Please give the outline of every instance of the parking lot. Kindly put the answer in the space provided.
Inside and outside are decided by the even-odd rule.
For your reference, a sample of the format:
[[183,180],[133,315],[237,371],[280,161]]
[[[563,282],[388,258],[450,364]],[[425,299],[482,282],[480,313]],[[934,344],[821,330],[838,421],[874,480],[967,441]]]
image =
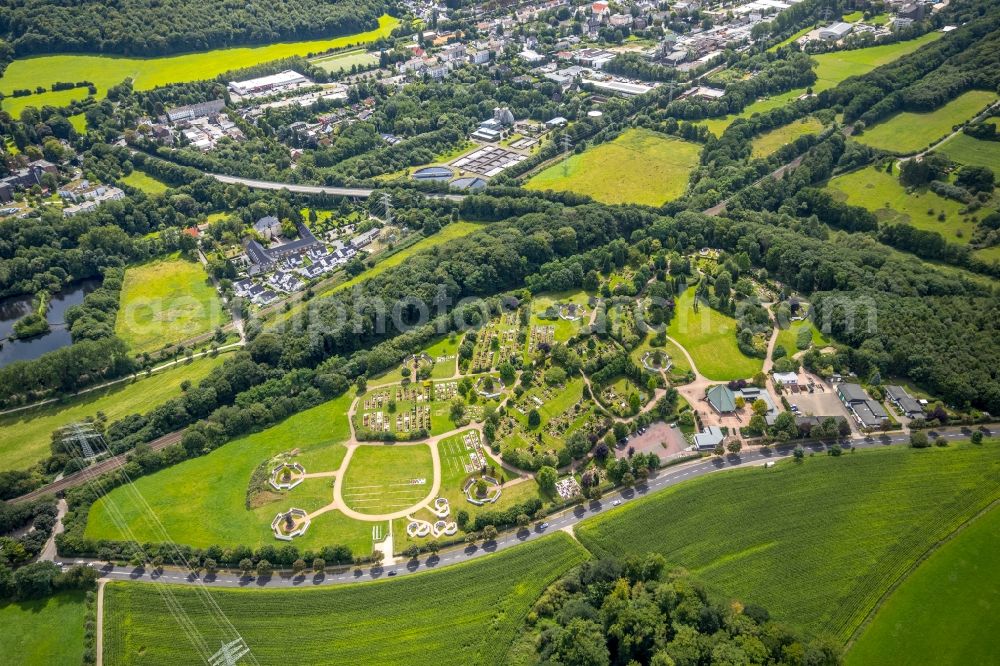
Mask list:
[[659,456],[661,460],[683,452],[689,445],[679,428],[672,428],[664,422],[657,422],[647,427],[644,433],[632,435],[620,448],[626,451],[630,446],[638,453],[652,452]]

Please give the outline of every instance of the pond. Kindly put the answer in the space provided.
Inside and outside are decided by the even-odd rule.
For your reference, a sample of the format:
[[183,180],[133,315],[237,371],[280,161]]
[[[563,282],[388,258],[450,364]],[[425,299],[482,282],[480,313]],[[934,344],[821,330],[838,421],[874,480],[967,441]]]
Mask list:
[[85,296],[99,287],[102,282],[98,279],[90,279],[78,282],[51,297],[46,317],[50,327],[49,333],[23,340],[10,340],[14,324],[18,319],[31,312],[34,307],[35,300],[33,295],[16,296],[0,300],[0,339],[2,343],[0,350],[0,368],[16,361],[35,359],[43,354],[72,343],[70,333],[64,322],[65,311],[71,306],[82,303]]

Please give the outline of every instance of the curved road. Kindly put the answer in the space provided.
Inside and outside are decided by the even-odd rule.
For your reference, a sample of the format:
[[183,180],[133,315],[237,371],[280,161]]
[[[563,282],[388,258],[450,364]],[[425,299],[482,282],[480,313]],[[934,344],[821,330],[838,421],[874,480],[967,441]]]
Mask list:
[[[700,476],[741,467],[761,466],[761,473],[768,473],[763,466],[766,461],[786,459],[792,456],[793,446],[765,451],[758,449],[746,451],[737,456],[705,458],[661,470],[644,485],[613,492],[601,499],[569,508],[548,517],[544,529],[539,526],[529,529],[504,531],[490,544],[462,546],[442,551],[438,554],[407,561],[402,557],[396,565],[341,568],[324,575],[279,573],[268,577],[245,576],[238,573],[222,572],[212,576],[198,576],[175,568],[165,568],[159,572],[133,567],[117,567],[109,563],[85,560],[65,561],[62,565],[89,564],[100,571],[103,580],[127,580],[173,584],[195,584],[201,582],[210,587],[256,588],[299,588],[325,586],[375,580],[388,577],[409,575],[471,560],[539,538],[555,530],[571,531],[575,525],[614,506],[630,503],[636,499]],[[858,439],[842,441],[859,449],[876,448],[908,441],[908,435],[879,435],[870,440]],[[968,438],[970,433],[943,429],[938,433],[951,440]],[[826,447],[820,443],[812,443],[804,447],[809,451],[822,452]]]

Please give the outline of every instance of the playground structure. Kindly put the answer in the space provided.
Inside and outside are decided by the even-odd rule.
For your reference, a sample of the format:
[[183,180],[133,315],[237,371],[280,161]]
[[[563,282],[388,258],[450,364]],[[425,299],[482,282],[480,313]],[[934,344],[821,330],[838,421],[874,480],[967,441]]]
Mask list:
[[299,536],[304,535],[310,524],[310,520],[307,512],[302,509],[296,508],[292,508],[285,512],[277,514],[271,524],[271,528],[275,538],[284,541],[290,541]]
[[285,462],[280,464],[273,469],[269,479],[270,484],[275,490],[282,491],[292,490],[304,480],[306,472],[303,466],[298,463],[289,463]]

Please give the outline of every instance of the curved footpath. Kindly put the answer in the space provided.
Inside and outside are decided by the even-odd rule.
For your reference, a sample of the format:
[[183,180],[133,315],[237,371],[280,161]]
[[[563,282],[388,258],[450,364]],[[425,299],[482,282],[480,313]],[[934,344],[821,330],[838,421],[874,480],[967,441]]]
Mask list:
[[[623,489],[610,493],[600,500],[574,506],[547,517],[545,530],[538,526],[531,529],[503,531],[495,541],[482,545],[461,546],[444,550],[438,554],[407,561],[401,557],[399,563],[390,566],[348,567],[323,575],[306,574],[294,575],[280,572],[268,577],[245,576],[238,573],[221,572],[215,575],[201,576],[173,568],[165,568],[158,573],[142,568],[116,566],[110,563],[90,560],[68,560],[61,565],[89,564],[99,570],[102,580],[125,580],[174,584],[203,584],[209,587],[251,588],[308,588],[382,579],[390,575],[403,576],[443,567],[474,559],[536,539],[556,530],[572,531],[574,525],[619,503],[624,504],[700,476],[741,467],[761,466],[767,461],[791,458],[794,446],[764,450],[756,449],[733,456],[706,458],[660,470],[644,486]],[[881,435],[870,440],[860,438],[841,442],[861,449],[869,449],[908,442],[908,435]],[[938,433],[951,440],[967,439],[973,431],[942,430]],[[812,443],[804,447],[811,452],[824,452],[826,447],[820,443]]]

